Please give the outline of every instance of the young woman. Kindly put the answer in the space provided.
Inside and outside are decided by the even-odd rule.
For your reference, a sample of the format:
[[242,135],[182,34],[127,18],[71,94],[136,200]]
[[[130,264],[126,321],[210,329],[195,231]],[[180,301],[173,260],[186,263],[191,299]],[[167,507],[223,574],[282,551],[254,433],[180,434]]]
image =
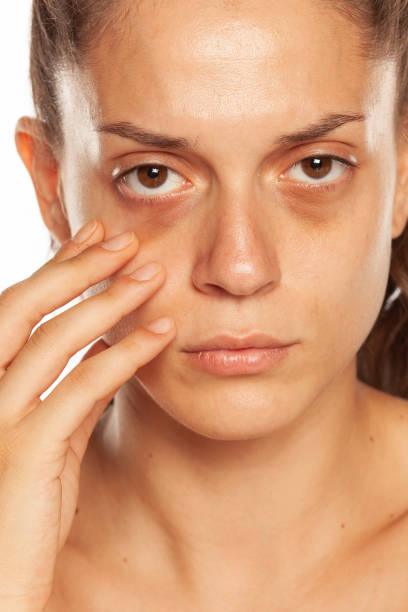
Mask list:
[[[278,1],[178,1],[33,0],[31,74],[37,117],[18,120],[16,145],[33,181],[42,217],[57,247],[56,255],[31,276],[6,290],[0,297],[0,611],[175,612],[407,611],[408,607],[408,359],[408,140],[405,128],[408,93],[407,49],[408,5],[407,0]],[[59,375],[72,355],[96,339],[83,361],[42,401],[40,397]],[[42,317],[81,294],[82,302],[32,330]]]

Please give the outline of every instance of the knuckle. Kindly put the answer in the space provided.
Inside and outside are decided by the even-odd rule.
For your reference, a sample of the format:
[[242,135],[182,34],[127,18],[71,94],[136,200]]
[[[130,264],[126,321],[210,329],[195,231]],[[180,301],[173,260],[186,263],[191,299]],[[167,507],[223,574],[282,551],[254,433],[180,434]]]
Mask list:
[[71,239],[66,239],[61,245],[59,249],[56,253],[53,258],[56,262],[61,261],[66,261],[70,258],[75,257],[80,254],[83,250],[83,245],[79,244],[75,242]]
[[46,322],[41,325],[34,331],[29,340],[28,343],[31,347],[36,348],[47,346],[49,346],[50,340],[55,334],[56,329],[58,326],[58,321],[51,320]]
[[69,378],[71,383],[83,389],[88,389],[94,381],[94,370],[91,358],[88,361],[82,362],[74,368],[67,378]]
[[80,278],[89,284],[91,284],[92,280],[92,270],[86,264],[82,256],[78,256],[73,258],[63,261],[57,264],[60,268],[63,274],[67,276],[67,280]]

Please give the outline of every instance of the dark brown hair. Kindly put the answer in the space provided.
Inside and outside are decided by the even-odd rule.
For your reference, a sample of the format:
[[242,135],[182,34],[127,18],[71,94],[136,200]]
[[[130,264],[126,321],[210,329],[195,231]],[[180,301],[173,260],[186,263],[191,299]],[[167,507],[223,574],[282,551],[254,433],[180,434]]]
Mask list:
[[[126,3],[119,0],[33,0],[32,14],[30,73],[35,109],[49,143],[55,149],[64,145],[57,97],[56,78],[61,67],[79,65],[105,29],[119,19],[118,11],[125,11]],[[357,354],[357,371],[359,379],[382,391],[408,399],[408,225],[402,234],[393,241],[389,278],[382,306],[373,328]],[[408,100],[408,0],[323,0],[357,26],[361,34],[361,54],[370,61],[381,59],[396,59],[398,70],[398,90],[395,105],[395,128],[397,136],[408,137],[405,131]]]

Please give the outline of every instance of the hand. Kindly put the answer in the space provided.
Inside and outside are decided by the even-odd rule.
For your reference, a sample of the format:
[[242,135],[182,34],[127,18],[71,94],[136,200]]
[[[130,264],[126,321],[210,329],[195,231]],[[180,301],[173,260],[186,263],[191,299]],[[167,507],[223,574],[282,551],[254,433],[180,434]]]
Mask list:
[[40,397],[60,375],[72,355],[109,330],[123,318],[152,296],[162,285],[166,275],[164,267],[160,263],[158,273],[150,280],[138,281],[127,275],[118,275],[108,289],[85,300],[33,329],[46,313],[50,313],[82,294],[87,288],[114,274],[136,255],[139,245],[136,237],[120,250],[108,250],[99,244],[105,235],[103,226],[99,221],[92,235],[82,245],[70,240],[64,243],[56,255],[28,278],[6,289],[0,296],[0,611],[25,610],[32,612],[43,610],[52,592],[56,558],[65,543],[71,528],[78,498],[80,468],[91,434],[104,410],[119,388],[142,366],[149,362],[175,338],[176,328],[173,319],[169,332],[157,333],[141,327],[110,348],[101,340],[95,343],[81,361],[53,390],[42,402]]

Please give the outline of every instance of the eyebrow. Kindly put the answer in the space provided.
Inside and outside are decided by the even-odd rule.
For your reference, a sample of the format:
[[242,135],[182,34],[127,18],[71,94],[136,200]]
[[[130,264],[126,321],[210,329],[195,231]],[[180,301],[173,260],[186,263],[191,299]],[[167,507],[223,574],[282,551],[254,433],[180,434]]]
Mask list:
[[[193,149],[195,145],[193,141],[183,137],[174,137],[156,132],[152,132],[125,121],[120,121],[101,125],[97,127],[97,132],[113,134],[125,138],[133,140],[143,145],[152,146],[160,148],[189,149]],[[294,132],[282,135],[275,140],[273,144],[283,146],[303,142],[321,137],[349,122],[366,120],[366,116],[360,113],[330,113],[314,123]]]

